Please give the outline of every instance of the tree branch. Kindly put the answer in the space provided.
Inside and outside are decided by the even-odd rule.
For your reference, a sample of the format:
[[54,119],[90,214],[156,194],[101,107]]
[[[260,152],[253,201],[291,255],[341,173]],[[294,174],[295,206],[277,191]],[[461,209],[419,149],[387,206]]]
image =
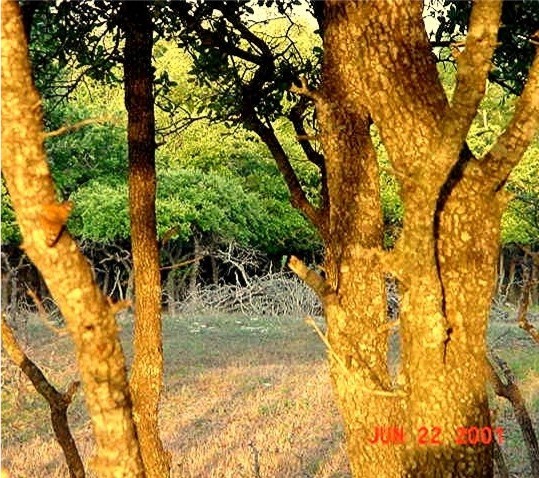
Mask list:
[[306,108],[307,104],[304,97],[302,97],[299,102],[292,107],[288,116],[289,120],[291,121],[297,136],[298,141],[304,152],[307,159],[321,169],[324,167],[324,156],[318,152],[314,150],[310,142],[310,138],[305,129],[303,121],[303,114]]
[[505,132],[500,135],[497,141],[480,164],[486,174],[491,180],[492,185],[496,191],[501,190],[513,168],[517,164],[539,130],[539,54],[537,53],[529,71],[528,80],[518,101],[515,112],[511,121]]
[[96,124],[117,123],[116,119],[111,116],[105,116],[97,118],[89,118],[70,125],[66,125],[56,130],[52,131],[44,132],[44,138],[46,139],[59,136],[76,131],[86,126]]
[[201,43],[205,46],[214,47],[230,55],[235,56],[251,63],[260,65],[264,61],[262,56],[251,53],[227,42],[219,35],[214,32],[203,27],[197,18],[188,13],[189,5],[185,2],[170,2],[169,5],[185,23],[188,30],[195,30],[200,39]]
[[[496,355],[492,353],[492,361],[488,360],[491,382],[496,394],[509,400],[513,407],[517,421],[521,429],[526,447],[527,447],[532,470],[532,476],[539,476],[539,445],[530,416],[526,408],[525,402],[517,385],[515,377],[506,362]],[[504,383],[501,378],[492,362],[496,363],[503,375],[507,383]]]
[[523,278],[524,286],[523,284],[519,306],[517,312],[517,324],[530,335],[533,340],[539,344],[539,331],[528,321],[527,316],[530,300],[530,294],[533,282],[532,277],[532,272],[534,265],[533,261],[531,267],[524,267]]
[[[248,128],[254,131],[259,136],[269,149],[277,164],[278,168],[282,175],[287,185],[291,195],[290,200],[293,206],[303,212],[308,219],[320,230],[324,228],[323,217],[319,210],[310,203],[292,166],[287,155],[275,134],[271,126],[264,125],[248,105],[244,105],[244,122]],[[247,106],[250,111],[245,112]]]
[[295,256],[291,256],[288,265],[291,270],[310,287],[311,287],[320,298],[322,302],[326,302],[329,297],[335,297],[335,292],[328,282],[327,283],[323,277],[305,265],[305,263]]
[[476,0],[473,7],[464,51],[458,55],[457,62],[458,67],[455,89],[451,103],[451,107],[442,122],[442,142],[449,138],[451,142],[450,149],[456,153],[451,156],[456,156],[460,150],[465,140],[471,124],[476,114],[480,102],[484,96],[488,74],[491,68],[491,61],[495,48],[501,13],[501,0]]
[[32,383],[35,389],[47,402],[50,408],[52,425],[56,438],[62,449],[69,469],[70,477],[75,478],[85,478],[85,471],[82,461],[69,427],[67,416],[67,410],[80,383],[76,381],[69,386],[66,393],[60,393],[47,379],[41,370],[27,356],[17,341],[11,328],[4,317],[2,317],[1,331],[2,345],[8,356],[22,371]]

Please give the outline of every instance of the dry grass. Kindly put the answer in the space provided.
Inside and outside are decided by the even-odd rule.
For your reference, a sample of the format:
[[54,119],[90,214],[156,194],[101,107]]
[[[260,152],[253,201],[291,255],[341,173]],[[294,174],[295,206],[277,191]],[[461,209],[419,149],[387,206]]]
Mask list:
[[[271,321],[226,316],[190,319],[166,318],[164,327],[166,368],[166,388],[161,411],[162,438],[173,456],[172,477],[349,477],[339,416],[333,404],[332,390],[326,366],[324,350],[312,330],[298,319]],[[6,360],[3,365],[3,465],[10,469],[12,477],[68,477],[60,450],[51,433],[46,406],[23,378],[18,406],[16,402],[16,371]],[[69,337],[57,338],[33,319],[29,327],[31,341],[40,344],[28,352],[60,389],[77,377]],[[90,458],[93,445],[89,423],[80,396],[70,412],[74,433],[86,462]],[[130,339],[131,323],[124,322],[122,334],[127,354],[131,355]]]
[[[312,329],[297,319],[261,319],[232,316],[164,319],[164,348],[166,367],[166,387],[161,410],[162,437],[173,458],[172,477],[244,477],[248,478],[291,477],[350,477],[343,442],[342,426],[335,406],[326,364],[324,347]],[[52,435],[46,406],[24,379],[17,401],[17,372],[7,360],[2,363],[2,445],[3,465],[10,469],[12,477],[68,477],[61,452]],[[28,326],[31,348],[28,352],[59,388],[65,388],[77,375],[69,338],[55,336],[33,317]],[[522,381],[523,393],[538,416],[538,353],[527,347],[525,337],[508,324],[503,324],[505,336],[496,348],[501,352],[525,367],[515,370]],[[511,469],[526,477],[526,456],[514,427],[510,409],[500,401],[498,418],[511,434],[508,452]],[[79,395],[72,407],[70,416],[76,440],[87,463],[91,456],[93,444],[88,418]],[[129,320],[122,323],[122,339],[128,356],[132,355],[130,342],[132,330]],[[501,331],[497,329],[490,334],[497,338]]]

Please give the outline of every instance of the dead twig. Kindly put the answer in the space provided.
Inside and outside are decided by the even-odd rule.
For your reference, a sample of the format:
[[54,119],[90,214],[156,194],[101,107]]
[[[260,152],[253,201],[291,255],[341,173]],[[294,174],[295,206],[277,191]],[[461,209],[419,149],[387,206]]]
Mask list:
[[48,329],[58,336],[62,336],[67,334],[67,331],[56,326],[49,320],[48,314],[42,302],[33,289],[27,288],[27,294],[33,301],[37,308],[39,318]]
[[111,116],[105,116],[103,117],[86,119],[70,125],[66,125],[61,127],[56,130],[43,133],[44,138],[47,139],[60,136],[69,133],[76,131],[84,127],[89,125],[110,123],[114,124],[118,124],[118,118]]

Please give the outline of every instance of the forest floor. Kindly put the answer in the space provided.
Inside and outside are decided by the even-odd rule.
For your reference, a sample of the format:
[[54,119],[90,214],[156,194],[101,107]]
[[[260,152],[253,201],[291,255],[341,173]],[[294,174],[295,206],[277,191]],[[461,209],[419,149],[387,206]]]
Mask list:
[[[272,319],[237,316],[207,316],[203,317],[164,317],[165,389],[161,410],[162,438],[167,449],[173,453],[172,477],[267,478],[273,477],[334,478],[350,477],[343,442],[343,428],[334,401],[323,344],[312,328],[299,319]],[[2,465],[10,470],[13,478],[61,478],[69,476],[61,452],[52,435],[47,406],[25,378],[20,379],[17,371],[7,358],[2,361]],[[519,380],[519,385],[535,423],[539,423],[539,349],[524,332],[508,320],[492,322],[489,332],[490,346],[510,365]],[[36,317],[30,317],[27,325],[28,337],[27,353],[59,389],[64,390],[78,376],[68,335],[57,336]],[[526,451],[512,409],[503,399],[493,398],[492,403],[496,425],[504,428],[505,442],[503,448],[512,477],[526,478],[530,476]],[[93,444],[90,424],[80,392],[69,410],[74,435],[86,463],[90,460]],[[132,325],[130,319],[123,319],[121,336],[128,357],[132,356]]]

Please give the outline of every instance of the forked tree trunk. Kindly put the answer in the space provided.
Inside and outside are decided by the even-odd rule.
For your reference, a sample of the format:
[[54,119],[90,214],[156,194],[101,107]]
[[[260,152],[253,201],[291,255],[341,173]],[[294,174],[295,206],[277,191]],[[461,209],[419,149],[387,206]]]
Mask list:
[[152,50],[153,42],[153,28],[148,2],[125,2],[122,9],[125,25],[124,75],[125,93],[125,102],[128,114],[129,197],[135,297],[134,357],[131,373],[130,386],[133,399],[133,412],[147,477],[158,478],[170,476],[170,456],[164,449],[159,435],[158,418],[159,404],[163,382],[163,361],[161,311],[161,292],[155,204],[156,192],[155,148],[155,128],[153,90]]
[[62,312],[75,345],[76,356],[97,446],[97,454],[92,464],[99,477],[145,477],[131,411],[131,404],[125,368],[125,362],[114,316],[118,309],[101,291],[95,281],[88,263],[64,228],[70,208],[68,203],[57,203],[55,189],[44,153],[41,101],[32,83],[26,42],[17,1],[2,1],[2,170],[23,238],[22,247],[42,274],[52,296]]
[[[294,88],[315,101],[327,174],[328,203],[318,224],[326,246],[325,281],[296,260],[289,265],[321,295],[327,321],[331,372],[347,433],[348,452],[354,477],[492,477],[492,433],[486,391],[486,329],[492,295],[495,288],[501,215],[506,201],[500,187],[527,147],[537,129],[538,67],[536,59],[512,124],[481,162],[474,159],[464,141],[484,91],[500,17],[500,1],[478,1],[474,8],[465,50],[460,59],[456,89],[450,106],[440,83],[423,22],[421,2],[326,2],[324,13],[324,59],[322,88],[318,91]],[[371,119],[378,128],[400,185],[405,210],[403,231],[393,252],[382,249],[382,215],[380,210],[376,158],[369,134]],[[390,274],[397,278],[402,296],[399,325],[402,352],[399,377],[393,384],[387,366],[387,333],[384,274]],[[380,428],[385,442],[371,442]]]

